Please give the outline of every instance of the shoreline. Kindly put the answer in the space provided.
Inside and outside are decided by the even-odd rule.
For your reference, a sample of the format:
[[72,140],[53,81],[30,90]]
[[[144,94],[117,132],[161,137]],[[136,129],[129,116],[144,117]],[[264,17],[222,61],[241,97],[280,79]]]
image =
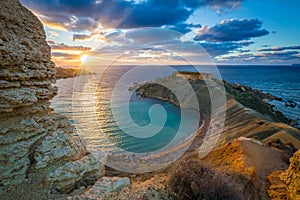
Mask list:
[[[263,93],[260,91],[247,86],[243,86],[239,84],[233,84],[218,80],[212,80],[216,83],[224,83],[227,99],[227,112],[225,122],[224,131],[227,132],[222,139],[226,142],[230,141],[230,138],[236,138],[229,127],[233,127],[238,131],[239,129],[243,130],[240,134],[240,136],[251,137],[258,137],[266,143],[274,139],[275,135],[280,138],[281,137],[277,134],[278,130],[285,129],[281,123],[286,125],[287,127],[293,128],[299,131],[299,128],[291,124],[291,119],[287,118],[281,111],[274,109],[274,106],[267,102],[266,99],[274,99],[281,100],[279,98],[267,93]],[[140,84],[136,84],[129,89],[137,92],[142,97],[152,98],[169,102],[178,107],[177,99],[174,100],[174,95],[162,87],[164,81],[170,81],[169,84],[176,84],[178,77],[170,75],[155,81],[151,81]],[[189,81],[193,84],[203,88],[201,93],[197,93],[197,96],[200,110],[204,113],[209,114],[209,108],[204,105],[201,108],[200,102],[208,102],[210,97],[203,97],[207,83],[196,81]],[[297,138],[300,138],[295,136],[296,138],[286,140],[292,142],[300,147],[300,142]],[[262,130],[262,132],[266,132],[266,135],[257,133],[253,130]],[[269,133],[268,130],[273,130],[275,126],[279,128],[277,129]],[[252,131],[246,130],[253,126]],[[241,116],[236,119],[237,114]],[[262,123],[255,121],[262,121],[266,121]],[[275,125],[272,126],[268,125],[271,123]],[[245,124],[248,120],[249,125]],[[162,84],[159,84],[161,80]]]
[[[264,92],[261,91],[257,89],[253,89],[249,86],[236,83],[230,83],[225,80],[222,80],[224,84],[229,85],[231,88],[236,89],[242,92],[251,91],[252,91],[257,94],[257,95],[261,100],[262,101],[269,105],[271,109],[275,112],[280,112],[278,113],[288,120],[284,122],[284,123],[300,130],[300,126],[299,119],[294,119],[290,118],[287,116],[279,109],[278,108],[274,109],[276,106],[270,102],[274,101],[281,102],[287,104],[288,101],[291,104],[295,103],[294,101],[290,101],[290,100],[285,101],[282,97],[278,97],[270,93]],[[146,92],[141,91],[137,91],[138,87],[142,86],[143,84],[152,83],[156,83],[151,81],[150,81],[145,83],[137,84],[129,88],[129,90],[134,90],[137,94],[143,98],[150,98],[160,100],[166,102],[168,102],[178,107],[180,107],[181,106],[177,103],[167,98],[156,96],[151,95]],[[198,112],[203,113],[203,111],[199,110]],[[217,79],[217,81],[221,81],[219,80]],[[288,106],[286,105],[286,107],[290,107]],[[295,107],[289,106],[293,108]],[[191,109],[193,108],[188,108]]]

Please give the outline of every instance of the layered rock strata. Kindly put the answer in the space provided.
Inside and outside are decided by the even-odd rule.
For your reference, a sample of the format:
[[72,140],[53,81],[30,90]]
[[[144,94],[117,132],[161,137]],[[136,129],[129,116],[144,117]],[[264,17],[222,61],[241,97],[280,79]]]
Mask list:
[[277,171],[270,175],[268,178],[271,184],[271,185],[268,192],[269,192],[270,197],[275,200],[284,199],[291,199],[300,200],[300,150],[298,150],[293,156],[290,160],[290,164],[288,168],[288,169],[283,172],[281,171]]
[[51,59],[50,47],[46,44],[46,36],[41,23],[32,13],[22,6],[18,0],[1,0],[0,5],[0,125],[0,190],[8,199],[21,194],[23,199],[39,197],[39,199],[47,199],[49,195],[69,193],[78,188],[91,184],[100,176],[101,164],[93,155],[89,153],[82,139],[76,132],[66,117],[53,112],[49,107],[51,98],[56,95],[57,89],[51,85],[55,82],[55,66]]

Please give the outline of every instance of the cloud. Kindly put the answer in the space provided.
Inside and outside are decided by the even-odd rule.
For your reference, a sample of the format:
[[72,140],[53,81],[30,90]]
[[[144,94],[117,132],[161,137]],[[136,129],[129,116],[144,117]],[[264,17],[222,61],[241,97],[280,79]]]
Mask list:
[[247,40],[254,37],[258,37],[263,36],[269,34],[269,31],[262,29],[262,22],[257,19],[232,19],[228,20],[223,20],[221,23],[211,27],[204,26],[199,29],[198,33],[194,38],[194,40],[199,41],[219,42],[228,41],[238,41]]
[[199,44],[208,52],[209,55],[213,56],[213,57],[227,54],[237,50],[242,51],[244,50],[239,49],[250,45],[254,43],[253,42],[247,41],[239,42],[235,42],[228,41],[224,42],[204,42]]
[[67,45],[63,43],[56,43],[55,41],[49,40],[48,43],[50,46],[52,50],[59,50],[74,51],[88,51],[92,49],[90,47],[80,46],[73,46]]
[[71,16],[70,19],[70,23],[68,23],[66,28],[68,28],[68,30],[75,31],[79,31],[83,30],[94,31],[99,25],[99,23],[94,19],[90,17],[81,17]]
[[190,0],[192,1],[187,1],[187,4],[192,7],[208,6],[216,10],[231,9],[238,8],[243,1],[244,0]]
[[280,47],[276,47],[268,48],[258,49],[259,52],[272,51],[278,51],[293,50],[300,50],[300,46],[284,46]]
[[[106,41],[106,40],[110,40],[114,38],[116,39],[119,35],[125,33],[121,31],[123,29],[103,29],[99,31],[92,32],[89,34],[83,34],[77,33],[73,34],[73,41],[79,40],[82,41],[86,40],[90,40],[95,37],[96,37],[101,40],[102,39]],[[202,26],[199,24],[195,24],[181,23],[179,24],[173,25],[163,26],[160,28],[176,31],[180,33],[184,34],[191,31],[193,27],[194,28],[198,28]],[[137,40],[140,36],[139,32],[143,29],[137,28],[136,29],[132,29],[127,31],[127,37],[132,37],[130,38]],[[156,41],[158,37],[162,37],[155,35],[154,38],[148,34],[147,33],[147,37],[153,38]],[[152,40],[148,38],[144,38],[144,41],[141,42]],[[167,38],[166,39],[170,38],[170,35],[168,35],[163,37]],[[137,37],[138,38],[133,38],[133,37]],[[144,31],[145,30],[141,31],[144,32]],[[141,34],[144,35],[144,33]],[[155,34],[157,33],[152,33]]]
[[180,23],[175,25],[164,26],[163,28],[167,28],[171,30],[177,31],[184,34],[189,32],[192,31],[192,28],[201,28],[201,25],[199,24],[192,24],[184,23]]
[[238,52],[241,53],[247,53],[251,51],[249,50],[239,49]]
[[81,55],[76,54],[72,54],[59,52],[52,52],[51,54],[53,55],[51,56],[55,58],[53,59],[58,58],[66,60],[78,60],[80,56]]
[[90,34],[73,34],[73,41],[79,40],[80,41],[91,40],[95,35],[96,37],[97,33],[92,33]]
[[148,0],[147,3],[137,6],[130,12],[128,14],[121,22],[116,28],[127,28],[150,27],[157,27],[165,25],[174,25],[186,21],[193,12],[193,10],[185,7],[184,3],[178,0],[169,1],[165,0]]
[[211,60],[196,41],[187,40],[183,40],[183,34],[178,32],[162,28],[138,28],[140,29],[120,30],[114,32],[108,33],[104,35],[106,41],[105,45],[100,45],[88,53],[92,57],[100,62],[105,62],[110,63],[111,61],[115,61],[119,63],[136,63],[138,60],[144,64],[154,63],[159,61],[175,63],[175,60],[181,63],[186,63],[187,59],[190,63],[211,62]]
[[122,31],[118,30],[113,30],[115,31],[106,32],[102,33],[103,37],[103,39],[107,40],[110,39],[120,36],[122,33]]
[[273,52],[254,54],[241,54],[234,56],[224,56],[220,57],[220,60],[224,61],[237,62],[246,62],[244,61],[255,63],[274,63],[278,64],[281,63],[290,63],[299,62],[300,60],[300,53],[297,51],[288,51],[286,52]]
[[240,5],[243,0],[158,0],[137,1],[121,0],[103,0],[99,1],[91,0],[79,0],[75,1],[71,0],[49,0],[45,1],[35,0],[20,0],[24,5],[36,13],[45,24],[53,27],[77,32],[84,31],[92,31],[101,26],[108,28],[121,28],[123,29],[145,27],[158,27],[168,25],[178,26],[178,29],[184,30],[182,26],[196,8],[203,6],[208,6],[214,9],[227,8],[234,8]]
[[51,37],[56,37],[60,35],[56,32],[52,30],[48,30],[48,34],[49,33]]
[[178,32],[169,30],[165,30],[165,31],[159,28],[146,28],[148,29],[142,28],[138,28],[140,29],[133,29],[125,32],[125,37],[129,40],[133,41],[137,44],[140,44],[151,45],[155,43],[157,44],[161,44],[166,43],[173,40],[178,39],[182,36],[182,34]]
[[261,55],[272,59],[283,60],[293,60],[297,59],[300,60],[300,52],[298,51],[287,51],[285,52],[274,52],[259,54]]

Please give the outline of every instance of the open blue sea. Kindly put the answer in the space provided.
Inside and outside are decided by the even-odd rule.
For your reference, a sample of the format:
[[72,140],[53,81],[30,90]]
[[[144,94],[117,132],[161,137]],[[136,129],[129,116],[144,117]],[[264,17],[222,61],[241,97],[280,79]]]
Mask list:
[[[69,117],[71,122],[76,126],[80,134],[84,136],[89,142],[90,148],[98,148],[103,149],[108,152],[113,152],[122,149],[128,151],[137,153],[154,152],[165,147],[170,147],[175,146],[183,140],[192,137],[199,125],[195,122],[195,118],[199,117],[195,111],[187,110],[181,110],[177,107],[169,103],[161,101],[149,99],[144,99],[123,88],[121,93],[112,91],[117,87],[122,87],[117,85],[118,80],[132,68],[128,66],[119,66],[105,71],[104,75],[100,77],[96,75],[57,80],[56,86],[58,87],[58,95],[52,100],[51,105],[56,111]],[[229,82],[242,84],[266,92],[270,93],[285,100],[291,100],[297,103],[296,108],[286,107],[284,103],[275,101],[271,102],[273,104],[288,117],[300,121],[300,67],[284,66],[219,66],[218,68],[223,79]],[[150,80],[154,79],[157,74],[162,77],[171,73],[167,72],[153,74],[144,71],[139,76],[134,78],[134,82]],[[195,69],[191,66],[173,66],[174,70],[187,71],[194,71]],[[129,96],[129,104],[130,116],[126,115],[126,100],[122,101],[123,96]],[[209,67],[201,67],[202,72],[215,72]],[[116,112],[120,111],[117,121],[113,110]],[[111,100],[113,95],[116,99],[113,104]],[[116,121],[122,122],[123,128],[118,127],[120,124]],[[151,129],[157,134],[152,136]],[[150,129],[141,129],[148,125]],[[144,137],[135,137],[140,134]],[[124,129],[124,124],[129,124]],[[148,133],[151,136],[145,137]],[[182,127],[178,127],[181,122]]]

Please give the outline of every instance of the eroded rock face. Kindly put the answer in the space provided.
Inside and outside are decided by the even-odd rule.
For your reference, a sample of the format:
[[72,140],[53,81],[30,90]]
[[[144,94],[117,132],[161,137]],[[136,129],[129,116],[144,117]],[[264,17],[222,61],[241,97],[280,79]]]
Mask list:
[[300,199],[300,150],[298,150],[291,159],[289,168],[280,176],[281,180],[286,184],[287,188],[287,194],[290,199]]
[[299,200],[300,198],[300,150],[298,150],[290,160],[290,164],[288,169],[285,171],[281,173],[280,171],[275,174],[274,173],[275,179],[279,179],[276,181],[271,181],[271,185],[269,190],[269,194],[271,198],[275,200],[284,199],[292,199]]
[[[130,180],[129,178],[125,177],[124,178],[118,177],[103,177],[94,184],[94,186],[84,193],[84,194],[66,198],[69,200],[90,200],[92,199],[96,200],[109,199],[110,193],[113,193],[125,187],[129,187],[131,185]],[[126,198],[127,197],[123,198],[126,199]]]
[[[76,132],[65,117],[54,112],[49,107],[49,100],[57,93],[57,89],[51,85],[55,82],[55,66],[51,59],[50,47],[46,44],[46,37],[42,25],[34,15],[20,4],[19,0],[0,0],[0,145],[0,191],[6,193],[8,197],[24,190],[24,198],[36,197],[32,194],[43,194],[68,193],[82,185],[93,182],[100,176],[101,166],[98,160],[88,152],[81,137]],[[26,187],[32,187],[26,191]]]

